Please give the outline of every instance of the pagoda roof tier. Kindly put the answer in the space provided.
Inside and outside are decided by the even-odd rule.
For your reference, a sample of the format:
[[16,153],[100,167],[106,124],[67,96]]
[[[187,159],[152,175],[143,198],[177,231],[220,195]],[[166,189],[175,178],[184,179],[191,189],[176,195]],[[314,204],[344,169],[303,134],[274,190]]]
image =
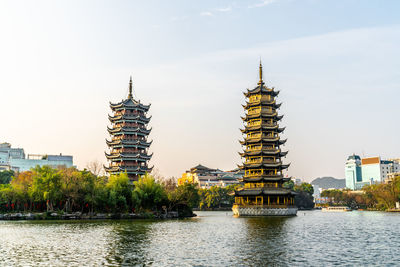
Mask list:
[[260,182],[264,181],[271,182],[276,182],[281,181],[286,182],[290,180],[290,178],[285,178],[281,175],[277,176],[270,176],[263,175],[259,176],[251,178],[248,177],[244,177],[240,180],[243,182],[250,182],[248,183],[255,182]]
[[111,154],[105,153],[107,159],[112,160],[117,160],[132,161],[130,160],[139,161],[143,161],[150,160],[153,154],[148,155],[143,153],[128,153],[124,152],[126,153],[109,153]]
[[123,139],[119,139],[121,140],[116,140],[112,141],[106,140],[106,142],[109,147],[116,146],[132,147],[136,147],[140,146],[144,148],[146,148],[150,146],[152,142],[153,141],[148,142],[144,140],[134,139],[135,140]]
[[150,121],[151,117],[151,116],[147,118],[147,117],[142,115],[136,114],[138,115],[130,114],[126,114],[122,115],[116,115],[112,116],[108,115],[110,122],[114,123],[118,121],[130,121],[134,122],[138,121],[144,123],[142,124],[146,124]]
[[252,96],[250,95],[262,94],[276,96],[279,94],[279,91],[275,91],[274,88],[275,87],[269,88],[262,83],[263,84],[260,84],[256,87],[253,89],[247,89],[247,92],[242,93],[247,97]]
[[280,107],[282,103],[277,104],[276,101],[277,100],[257,100],[259,101],[254,101],[250,102],[248,101],[244,102],[247,104],[243,105],[242,103],[243,108],[246,110],[252,107],[258,106],[273,107],[277,109],[280,108]]
[[282,188],[266,187],[262,187],[264,188],[258,188],[244,189],[235,191],[235,195],[240,196],[251,196],[270,195],[295,195],[293,194],[295,193],[288,189]]
[[[253,126],[245,126],[245,129],[240,129],[242,132],[243,133],[258,131],[263,130],[273,130],[279,128],[279,127],[277,124],[263,123],[262,124]],[[276,119],[278,122],[283,116],[282,114],[281,116],[277,116]]]
[[149,129],[144,128],[140,127],[129,127],[123,126],[125,127],[119,127],[111,128],[107,126],[107,129],[110,134],[138,134],[147,135],[151,132],[151,128]]
[[109,166],[111,167],[104,166],[105,170],[108,172],[117,173],[121,172],[134,173],[141,173],[143,174],[147,172],[151,172],[153,168],[154,167],[140,166]]
[[265,150],[251,151],[239,152],[239,155],[243,157],[252,156],[257,156],[270,155],[274,155],[281,156],[282,157],[287,155],[288,151],[283,152],[281,149],[277,149],[273,150]]
[[275,111],[263,111],[265,112],[260,112],[253,114],[246,114],[246,116],[245,117],[241,117],[242,120],[247,122],[248,121],[253,119],[262,118],[269,118],[282,117],[277,115],[279,114]]
[[113,111],[116,110],[128,109],[131,110],[141,110],[145,112],[147,112],[149,109],[151,105],[152,104],[146,105],[145,105],[139,102],[141,101],[137,101],[131,97],[128,97],[128,98],[117,103],[111,103],[110,101],[110,107]]
[[243,129],[239,129],[243,132],[241,133],[257,132],[257,131],[259,132],[263,130],[266,131],[270,131],[275,130],[279,133],[284,131],[285,129],[285,127],[281,128],[280,129],[278,124],[274,124],[264,123],[264,124],[248,127],[250,126],[245,126],[245,128]]
[[272,142],[277,143],[280,139],[279,135],[278,137],[273,137],[253,138],[249,139],[245,138],[245,140],[238,141],[243,145],[248,144],[266,143],[270,143]]
[[246,161],[243,165],[239,165],[237,166],[241,169],[254,169],[267,168],[271,168],[281,170],[286,169],[291,165],[289,164],[282,164],[282,162],[272,162],[266,163],[268,162],[254,163],[246,163]]
[[[287,139],[282,139],[282,140],[278,138],[272,139],[262,139],[258,142],[254,142],[248,143],[247,144],[271,144],[282,145],[286,143]],[[262,147],[258,149],[252,149],[252,151],[256,151],[256,152],[260,151],[264,149],[266,149],[266,147],[262,148]],[[246,145],[246,143],[243,141],[239,141],[242,145]],[[246,152],[250,152],[250,150],[245,150]],[[267,150],[270,150],[268,147]]]

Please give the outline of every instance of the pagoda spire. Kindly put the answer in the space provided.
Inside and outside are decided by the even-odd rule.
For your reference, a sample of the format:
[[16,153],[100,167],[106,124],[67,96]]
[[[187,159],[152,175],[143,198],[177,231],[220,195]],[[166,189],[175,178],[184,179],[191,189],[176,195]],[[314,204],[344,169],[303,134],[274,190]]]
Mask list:
[[259,77],[260,79],[258,83],[260,85],[264,84],[262,77],[263,77],[262,72],[262,63],[260,58],[259,71]]
[[128,99],[132,99],[133,98],[132,93],[132,76],[130,76],[129,88],[129,92]]

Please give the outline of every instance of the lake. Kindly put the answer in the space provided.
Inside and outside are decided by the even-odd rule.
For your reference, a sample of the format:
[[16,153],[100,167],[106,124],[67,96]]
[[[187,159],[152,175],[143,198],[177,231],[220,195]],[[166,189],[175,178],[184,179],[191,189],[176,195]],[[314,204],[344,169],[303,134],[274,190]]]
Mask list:
[[297,217],[247,218],[234,218],[231,212],[196,212],[199,217],[186,219],[157,221],[153,220],[113,221],[0,221],[0,266],[150,266],[294,266],[317,266],[346,265],[350,266],[381,265],[400,265],[400,213],[392,213],[360,211],[337,213],[326,213],[316,211],[299,211]]

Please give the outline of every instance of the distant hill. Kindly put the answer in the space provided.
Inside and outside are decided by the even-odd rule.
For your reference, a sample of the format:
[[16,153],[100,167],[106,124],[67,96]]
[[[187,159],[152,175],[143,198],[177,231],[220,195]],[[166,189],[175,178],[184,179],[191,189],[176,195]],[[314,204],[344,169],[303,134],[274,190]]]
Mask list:
[[337,179],[333,177],[321,177],[314,179],[311,183],[312,185],[316,185],[324,189],[333,188],[338,189],[345,188],[345,179]]

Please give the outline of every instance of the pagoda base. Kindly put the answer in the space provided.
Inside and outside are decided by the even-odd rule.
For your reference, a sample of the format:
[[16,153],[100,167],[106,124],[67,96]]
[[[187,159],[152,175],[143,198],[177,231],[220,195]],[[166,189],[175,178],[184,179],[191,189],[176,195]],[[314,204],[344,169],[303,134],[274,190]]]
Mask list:
[[283,206],[285,205],[280,206],[252,205],[233,205],[232,210],[234,215],[237,216],[296,216],[297,212],[297,207],[289,206]]

